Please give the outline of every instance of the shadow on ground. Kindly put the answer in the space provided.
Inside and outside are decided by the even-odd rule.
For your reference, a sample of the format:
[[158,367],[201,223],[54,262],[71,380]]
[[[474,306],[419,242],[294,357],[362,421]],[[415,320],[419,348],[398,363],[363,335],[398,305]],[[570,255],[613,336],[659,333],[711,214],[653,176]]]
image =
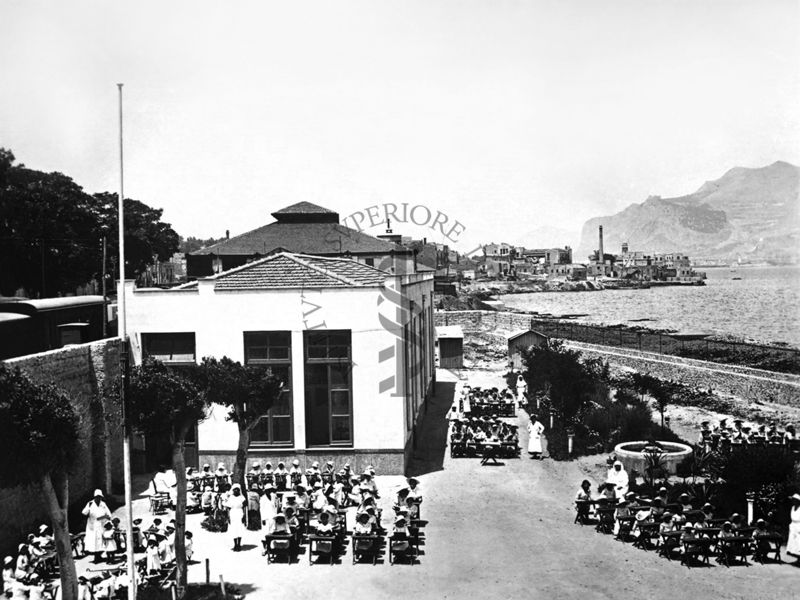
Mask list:
[[424,474],[442,470],[447,443],[448,423],[447,414],[452,404],[456,382],[436,382],[434,396],[429,399],[416,431],[416,447],[407,470],[408,476],[419,476]]

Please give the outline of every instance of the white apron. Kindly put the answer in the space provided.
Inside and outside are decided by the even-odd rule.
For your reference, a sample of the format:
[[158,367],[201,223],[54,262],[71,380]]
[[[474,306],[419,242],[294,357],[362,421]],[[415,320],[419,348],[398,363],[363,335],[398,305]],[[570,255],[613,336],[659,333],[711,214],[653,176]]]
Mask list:
[[111,512],[103,500],[97,505],[92,499],[86,506],[81,513],[88,518],[85,531],[85,551],[88,553],[103,552],[103,543],[102,536],[105,523],[111,519]]
[[230,521],[228,529],[228,535],[234,538],[239,538],[243,537],[246,530],[244,523],[244,507],[245,499],[242,495],[238,496],[231,495],[224,503],[229,509],[229,515]]
[[800,507],[795,507],[790,510],[790,515],[791,521],[789,527],[789,532],[786,552],[793,555],[793,556],[800,557]]
[[543,452],[541,435],[544,430],[544,426],[537,421],[534,423],[529,423],[528,428],[529,435],[528,450],[529,453],[537,453],[541,454]]

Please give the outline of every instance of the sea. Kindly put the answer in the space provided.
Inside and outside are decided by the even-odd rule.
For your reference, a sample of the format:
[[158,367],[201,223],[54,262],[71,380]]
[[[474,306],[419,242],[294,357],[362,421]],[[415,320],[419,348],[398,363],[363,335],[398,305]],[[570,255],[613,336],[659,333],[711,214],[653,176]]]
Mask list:
[[575,318],[575,322],[636,325],[651,328],[732,336],[762,343],[783,343],[800,348],[800,266],[752,266],[743,265],[735,267],[713,267],[696,269],[707,273],[706,286],[671,286],[635,289],[571,292],[547,292],[505,295],[500,298],[508,307],[557,315],[585,315]]

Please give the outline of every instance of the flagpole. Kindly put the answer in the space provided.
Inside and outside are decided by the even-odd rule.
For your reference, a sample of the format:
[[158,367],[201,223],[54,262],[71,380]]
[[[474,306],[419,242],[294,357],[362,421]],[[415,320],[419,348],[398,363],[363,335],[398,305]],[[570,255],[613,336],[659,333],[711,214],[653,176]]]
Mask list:
[[119,261],[120,276],[118,294],[118,334],[121,341],[121,379],[120,394],[124,434],[123,439],[123,458],[125,503],[128,517],[126,521],[126,550],[128,583],[128,600],[135,600],[137,588],[134,552],[132,494],[131,459],[131,432],[127,415],[127,388],[129,357],[126,323],[124,233],[123,121],[122,83],[118,83],[119,107],[119,162],[118,227]]

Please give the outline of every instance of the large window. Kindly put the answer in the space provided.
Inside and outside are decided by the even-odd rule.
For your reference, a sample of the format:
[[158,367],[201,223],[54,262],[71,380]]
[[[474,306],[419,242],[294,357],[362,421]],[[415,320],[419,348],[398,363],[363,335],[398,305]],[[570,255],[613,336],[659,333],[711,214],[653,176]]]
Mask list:
[[196,363],[195,332],[183,332],[179,333],[141,333],[143,357],[153,358],[165,363],[178,364]]
[[291,344],[291,333],[286,331],[272,331],[268,332],[244,332],[244,352],[246,365],[262,366],[280,379],[283,384],[283,391],[268,412],[251,431],[251,441],[254,446],[279,445],[291,445],[293,438]]
[[353,445],[352,421],[351,336],[350,331],[306,331],[305,336],[305,383],[306,433],[308,446]]

